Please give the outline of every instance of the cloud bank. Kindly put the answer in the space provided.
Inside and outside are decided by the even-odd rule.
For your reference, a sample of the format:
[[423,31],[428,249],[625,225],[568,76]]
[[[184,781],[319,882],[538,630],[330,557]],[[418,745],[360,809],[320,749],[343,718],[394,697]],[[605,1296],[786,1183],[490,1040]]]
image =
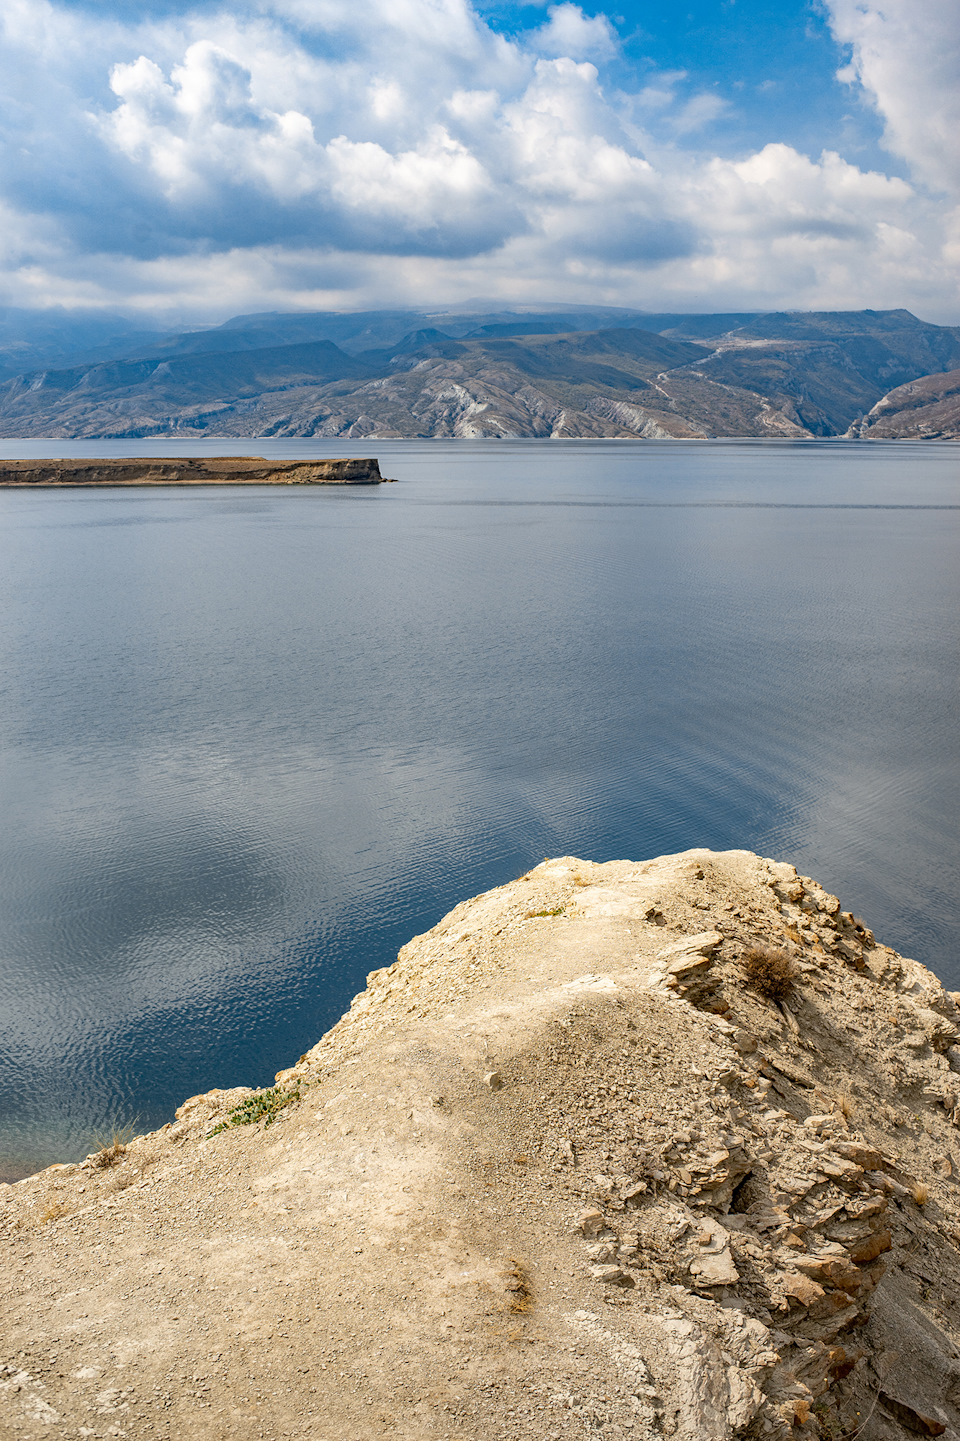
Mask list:
[[909,307],[929,318],[960,321],[960,160],[954,138],[960,126],[960,10],[939,0],[886,0],[882,11],[854,0],[828,0],[828,24],[847,57],[839,79],[878,111],[891,164],[863,168],[837,144],[803,155],[779,138],[772,109],[770,141],[751,154],[725,155],[714,128],[731,100],[696,87],[695,76],[627,68],[614,21],[567,2],[550,6],[535,29],[501,34],[463,0],[244,0],[230,10],[186,10],[147,23],[33,0],[8,0],[2,16],[0,298],[17,305],[106,305],[182,318],[219,319],[240,310],[450,304],[478,295],[510,302],[570,301],[685,309]]

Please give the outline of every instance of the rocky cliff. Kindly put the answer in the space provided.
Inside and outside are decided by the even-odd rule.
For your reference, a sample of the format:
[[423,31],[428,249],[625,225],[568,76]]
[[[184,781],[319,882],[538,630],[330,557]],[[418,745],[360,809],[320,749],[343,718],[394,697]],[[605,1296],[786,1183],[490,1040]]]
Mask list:
[[895,388],[874,405],[862,421],[852,427],[851,433],[858,438],[889,439],[960,439],[960,369],[940,374],[928,375]]
[[0,461],[0,487],[38,487],[252,485],[377,484],[382,482],[378,460],[370,458],[314,459],[303,461],[268,461],[262,457],[158,458],[134,458],[27,460]]
[[924,966],[894,953],[814,881],[751,853],[695,851],[640,863],[549,859],[515,882],[464,903],[377,973],[337,1026],[266,1092],[215,1092],[186,1101],[169,1127],[0,1189],[3,1276],[0,1435],[208,1438],[525,1438],[679,1438],[683,1441],[795,1437],[877,1441],[960,1434],[960,1194],[960,1012]]

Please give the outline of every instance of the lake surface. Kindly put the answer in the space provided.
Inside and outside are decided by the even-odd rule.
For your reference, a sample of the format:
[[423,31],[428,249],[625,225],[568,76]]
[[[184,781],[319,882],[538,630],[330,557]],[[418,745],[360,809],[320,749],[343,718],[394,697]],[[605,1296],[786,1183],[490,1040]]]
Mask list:
[[548,855],[641,858],[695,846],[752,848],[816,876],[888,941],[960,988],[958,692],[960,621],[960,447],[945,445],[812,443],[380,442],[0,443],[0,454],[375,454],[400,484],[375,488],[0,492],[0,1177],[81,1155],[114,1124],[161,1125],[185,1097],[214,1086],[269,1084],[337,1019],[372,971],[462,899],[515,876]]

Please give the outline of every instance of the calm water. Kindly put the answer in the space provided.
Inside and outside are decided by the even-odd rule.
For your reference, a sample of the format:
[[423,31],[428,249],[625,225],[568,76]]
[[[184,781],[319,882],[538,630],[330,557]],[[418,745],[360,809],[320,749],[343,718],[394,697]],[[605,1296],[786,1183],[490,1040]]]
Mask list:
[[[698,845],[751,847],[816,875],[888,940],[960,987],[957,720],[960,557],[960,449],[946,445],[366,442],[358,446],[246,442],[183,446],[189,453],[375,453],[402,484],[374,489],[0,493],[0,1175],[78,1156],[115,1121],[160,1125],[184,1097],[216,1085],[263,1084],[317,1040],[376,968],[460,899],[515,876],[547,854],[639,858]],[[131,453],[128,445],[5,442],[2,454]],[[171,453],[165,441],[141,444],[139,453]]]

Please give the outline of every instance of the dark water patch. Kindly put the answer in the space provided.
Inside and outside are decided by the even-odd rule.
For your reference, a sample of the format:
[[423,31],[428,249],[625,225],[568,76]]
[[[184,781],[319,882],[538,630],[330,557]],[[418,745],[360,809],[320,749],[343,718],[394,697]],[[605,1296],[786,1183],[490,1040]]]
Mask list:
[[[8,492],[0,496],[0,782],[0,1153],[8,1176],[79,1154],[115,1120],[160,1125],[184,1097],[213,1086],[268,1083],[334,1022],[371,971],[461,899],[516,876],[547,854],[643,857],[700,845],[759,849],[813,873],[888,940],[957,985],[958,619],[958,451],[924,446],[365,443],[321,453],[372,453],[403,483],[373,491]],[[216,449],[290,456],[321,450],[309,442],[259,442]]]

